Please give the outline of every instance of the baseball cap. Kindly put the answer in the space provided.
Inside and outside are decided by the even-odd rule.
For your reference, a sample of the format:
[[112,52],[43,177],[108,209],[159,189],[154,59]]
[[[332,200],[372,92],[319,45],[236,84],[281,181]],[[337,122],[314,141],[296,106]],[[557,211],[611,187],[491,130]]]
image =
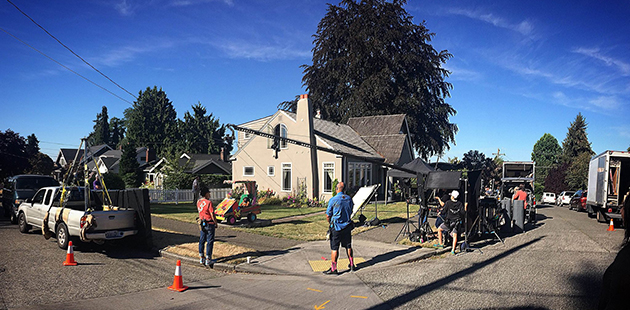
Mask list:
[[456,199],[457,197],[458,199],[459,194],[460,193],[456,190],[453,190],[451,194],[452,197]]

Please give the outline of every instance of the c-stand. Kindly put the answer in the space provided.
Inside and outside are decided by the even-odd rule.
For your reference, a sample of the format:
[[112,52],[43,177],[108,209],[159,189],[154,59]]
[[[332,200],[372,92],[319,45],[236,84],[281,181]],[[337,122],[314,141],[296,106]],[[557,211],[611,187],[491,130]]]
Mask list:
[[405,235],[409,237],[410,236],[412,231],[409,227],[412,226],[416,229],[414,231],[418,229],[413,223],[410,219],[409,212],[409,203],[411,198],[410,195],[407,195],[406,199],[407,217],[405,222],[403,226],[398,234],[395,239],[394,242],[396,242],[401,235],[401,234]]

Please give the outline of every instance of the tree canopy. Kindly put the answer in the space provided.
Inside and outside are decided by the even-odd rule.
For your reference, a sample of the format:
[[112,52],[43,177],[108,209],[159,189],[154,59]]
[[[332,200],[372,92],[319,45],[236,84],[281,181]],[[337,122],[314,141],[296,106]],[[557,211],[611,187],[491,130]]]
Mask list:
[[[452,55],[446,50],[436,51],[430,43],[434,34],[427,29],[424,23],[414,24],[413,17],[402,7],[407,1],[397,0],[390,2],[383,0],[342,0],[340,5],[328,5],[327,13],[319,23],[314,39],[312,64],[301,66],[304,70],[303,82],[316,109],[320,109],[323,119],[342,123],[351,117],[404,113],[408,118],[413,147],[424,158],[444,152],[454,140],[454,136],[459,128],[448,119],[457,113],[445,100],[453,86],[444,80],[451,73],[442,66]],[[296,100],[281,103],[280,108],[295,109]]]
[[125,143],[122,148],[122,155],[121,155],[119,172],[127,188],[138,188],[141,184],[139,169],[139,165],[136,157],[137,155],[135,146],[131,143]]
[[554,136],[546,132],[536,143],[531,154],[531,160],[536,163],[536,181],[542,183],[543,183],[549,172],[559,161],[562,154],[562,149]]
[[584,117],[580,112],[576,117],[574,121],[570,125],[566,137],[563,142],[562,148],[563,150],[563,156],[565,161],[570,161],[585,152],[591,155],[595,155],[591,147],[591,144],[588,140],[586,131],[588,126]]
[[497,169],[496,162],[491,158],[486,157],[485,154],[480,152],[476,150],[471,150],[464,154],[461,163],[463,166],[463,168],[469,171],[476,170],[481,170],[482,174],[482,178],[487,184],[498,180]]
[[101,113],[98,113],[94,121],[93,132],[89,136],[89,141],[90,145],[110,144],[110,127],[109,123],[108,110],[106,106],[102,106],[102,110]]
[[225,127],[220,124],[218,119],[215,118],[212,113],[208,114],[206,109],[200,102],[192,107],[192,114],[187,111],[184,115],[184,120],[179,124],[182,147],[182,151],[190,153],[215,154],[219,153],[221,147],[224,147],[223,137],[225,133]]
[[10,129],[8,129],[4,132],[0,131],[0,180],[23,172],[30,167],[26,149],[26,139]]
[[174,135],[177,131],[177,121],[176,112],[171,102],[164,91],[155,86],[152,88],[147,87],[146,91],[140,91],[138,98],[134,103],[133,107],[125,110],[125,115],[127,127],[127,137],[128,141],[135,145],[145,146],[155,150],[158,156],[164,156],[168,145],[175,143],[176,139]]

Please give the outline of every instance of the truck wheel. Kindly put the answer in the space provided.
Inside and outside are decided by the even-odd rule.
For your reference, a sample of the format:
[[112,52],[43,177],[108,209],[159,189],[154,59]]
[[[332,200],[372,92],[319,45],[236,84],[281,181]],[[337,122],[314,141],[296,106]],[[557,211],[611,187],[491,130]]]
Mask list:
[[58,246],[62,249],[66,250],[67,249],[70,237],[68,231],[68,229],[65,223],[60,223],[57,228],[56,234],[57,242]]
[[14,212],[11,211],[10,214],[10,223],[12,224],[16,224],[18,223],[18,219]]
[[229,217],[228,215],[227,222],[229,225],[233,225],[236,224],[236,220],[237,221],[235,217],[231,215]]
[[255,221],[257,217],[256,214],[252,213],[249,213],[247,216],[247,220],[251,223]]
[[21,212],[18,216],[19,231],[22,233],[26,233],[31,229],[31,225],[27,224],[26,218],[23,212]]

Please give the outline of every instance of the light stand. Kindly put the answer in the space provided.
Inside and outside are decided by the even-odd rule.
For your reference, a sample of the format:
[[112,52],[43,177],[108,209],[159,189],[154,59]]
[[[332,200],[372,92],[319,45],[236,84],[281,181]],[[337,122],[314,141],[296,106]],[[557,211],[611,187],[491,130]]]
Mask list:
[[407,197],[406,200],[407,214],[407,218],[403,226],[398,234],[395,239],[394,242],[396,242],[401,235],[405,235],[410,236],[411,234],[410,226],[413,226],[416,230],[418,229],[413,223],[410,219],[409,212],[409,203],[410,197]]
[[464,237],[465,235],[465,240],[460,246],[460,254],[477,250],[482,254],[484,253],[479,248],[471,247],[470,246],[468,239],[469,235],[472,231],[472,227],[474,227],[478,219],[479,221],[479,215],[477,215],[477,217],[473,223],[469,232],[466,231],[468,228],[467,224],[468,218],[467,203],[468,205],[468,180],[466,179],[464,180],[465,192],[464,198],[465,203],[465,207],[466,213],[464,221],[465,221],[465,232]]

